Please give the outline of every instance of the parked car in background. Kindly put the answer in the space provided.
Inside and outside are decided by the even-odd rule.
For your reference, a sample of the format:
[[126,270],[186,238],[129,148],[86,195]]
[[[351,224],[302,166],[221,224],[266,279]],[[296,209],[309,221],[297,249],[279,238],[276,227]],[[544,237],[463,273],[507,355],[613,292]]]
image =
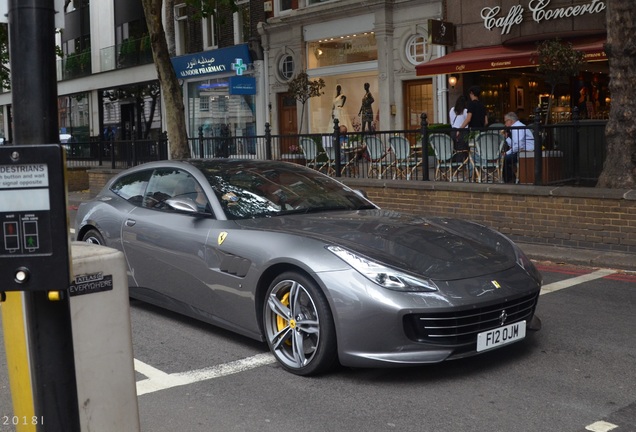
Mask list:
[[65,134],[59,134],[59,138],[61,146],[66,149],[67,155],[73,155],[76,151],[76,150],[73,146],[73,145],[76,141],[74,137],[70,134],[69,134],[63,133]]
[[409,215],[380,209],[360,193],[327,176],[300,165],[275,161],[227,159],[152,162],[134,167],[114,177],[94,199],[79,206],[75,226],[77,239],[118,249],[125,254],[131,296],[268,343],[273,354],[285,369],[300,376],[326,372],[338,363],[356,367],[419,365],[474,355],[520,341],[542,324],[534,314],[543,279],[532,263],[513,242],[493,229],[467,221]]

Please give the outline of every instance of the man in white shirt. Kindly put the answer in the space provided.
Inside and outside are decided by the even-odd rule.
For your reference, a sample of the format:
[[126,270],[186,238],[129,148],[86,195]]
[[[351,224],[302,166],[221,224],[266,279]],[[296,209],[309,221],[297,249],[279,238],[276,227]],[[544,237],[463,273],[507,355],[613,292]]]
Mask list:
[[504,117],[504,123],[506,127],[504,131],[505,140],[508,147],[504,155],[503,178],[506,183],[515,183],[515,175],[514,168],[517,164],[519,151],[534,151],[534,137],[531,130],[522,123],[515,112],[509,112]]

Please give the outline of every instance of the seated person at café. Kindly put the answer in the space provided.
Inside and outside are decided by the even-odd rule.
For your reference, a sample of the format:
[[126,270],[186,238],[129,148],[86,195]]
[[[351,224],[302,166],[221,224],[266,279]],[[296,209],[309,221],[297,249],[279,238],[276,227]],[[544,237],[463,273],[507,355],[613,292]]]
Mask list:
[[503,178],[506,183],[514,183],[516,179],[515,174],[515,167],[517,164],[520,151],[534,151],[534,137],[531,130],[523,123],[519,119],[515,112],[509,112],[504,117],[504,123],[507,128],[502,131],[506,144],[504,153]]

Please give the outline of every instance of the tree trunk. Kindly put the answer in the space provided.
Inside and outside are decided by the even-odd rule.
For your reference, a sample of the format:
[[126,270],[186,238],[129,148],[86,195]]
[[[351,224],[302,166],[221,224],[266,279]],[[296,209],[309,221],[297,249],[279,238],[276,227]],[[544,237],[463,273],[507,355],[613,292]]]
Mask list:
[[169,55],[172,57],[176,56],[175,28],[174,12],[175,0],[165,0],[166,18],[165,30],[168,49]]
[[636,187],[636,99],[633,92],[636,87],[636,13],[633,3],[620,0],[608,0],[606,13],[608,29],[606,51],[609,59],[610,69],[610,80],[609,87],[611,98],[610,114],[605,133],[607,142],[607,153],[602,172],[596,187],[632,189]]
[[182,91],[171,62],[162,21],[162,10],[163,0],[142,0],[145,15],[153,53],[153,57],[162,91],[165,107],[170,159],[190,158],[191,154],[188,144]]

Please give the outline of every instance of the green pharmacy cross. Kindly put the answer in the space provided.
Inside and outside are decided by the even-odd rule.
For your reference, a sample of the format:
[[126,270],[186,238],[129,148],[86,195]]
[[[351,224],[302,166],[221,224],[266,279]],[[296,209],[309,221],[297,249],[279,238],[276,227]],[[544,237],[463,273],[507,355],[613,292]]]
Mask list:
[[233,70],[235,70],[237,75],[243,75],[243,74],[247,69],[247,65],[244,64],[242,59],[238,58],[237,58],[234,63],[231,64],[232,71]]

